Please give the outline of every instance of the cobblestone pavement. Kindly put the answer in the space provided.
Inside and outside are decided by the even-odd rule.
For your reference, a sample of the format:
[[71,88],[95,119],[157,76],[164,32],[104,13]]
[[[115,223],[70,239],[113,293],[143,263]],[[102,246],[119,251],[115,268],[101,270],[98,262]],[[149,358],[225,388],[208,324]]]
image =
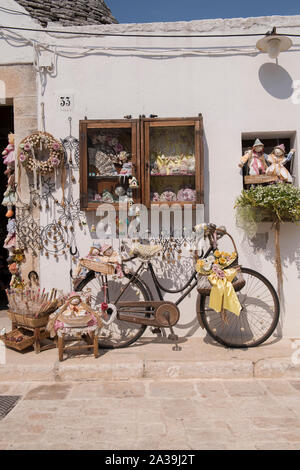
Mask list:
[[21,399],[13,410],[0,421],[0,450],[9,449],[58,449],[157,450],[242,449],[300,449],[300,380],[294,379],[204,380],[176,380],[156,381],[144,379],[133,381],[110,381],[75,383],[0,383],[0,395],[22,395]]

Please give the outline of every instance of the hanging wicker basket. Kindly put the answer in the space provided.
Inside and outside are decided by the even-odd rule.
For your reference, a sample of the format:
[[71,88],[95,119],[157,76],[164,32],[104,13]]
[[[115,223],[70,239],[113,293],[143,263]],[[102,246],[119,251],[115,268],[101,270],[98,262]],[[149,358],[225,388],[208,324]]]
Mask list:
[[[202,275],[200,275],[197,282],[197,289],[200,294],[205,295],[210,295],[211,290],[212,286],[209,281],[208,276]],[[240,272],[240,268],[235,266],[238,269],[235,277],[233,281],[232,282],[233,287],[236,292],[241,290],[245,285],[245,281],[241,271]]]

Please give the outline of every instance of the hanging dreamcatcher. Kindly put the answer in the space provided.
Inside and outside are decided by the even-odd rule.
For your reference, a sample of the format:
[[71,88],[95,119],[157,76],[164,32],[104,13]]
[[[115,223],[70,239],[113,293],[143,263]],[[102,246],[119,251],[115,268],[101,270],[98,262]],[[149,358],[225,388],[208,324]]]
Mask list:
[[61,140],[61,142],[67,157],[69,175],[69,179],[72,183],[76,183],[76,179],[74,175],[73,170],[79,170],[79,141],[76,137],[72,136],[72,118],[70,117],[68,118],[69,122],[70,131],[70,135]]

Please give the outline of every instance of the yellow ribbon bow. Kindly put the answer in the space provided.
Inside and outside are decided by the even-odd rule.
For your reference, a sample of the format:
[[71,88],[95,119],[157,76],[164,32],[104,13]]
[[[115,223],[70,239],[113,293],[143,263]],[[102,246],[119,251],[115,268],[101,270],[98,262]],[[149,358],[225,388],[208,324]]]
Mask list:
[[208,276],[208,278],[212,286],[210,295],[209,308],[211,308],[217,312],[221,312],[224,309],[228,310],[238,316],[240,315],[241,306],[233,286],[232,282],[236,275],[237,270],[233,268],[224,270],[225,278],[221,278],[217,276],[217,274],[213,273]]

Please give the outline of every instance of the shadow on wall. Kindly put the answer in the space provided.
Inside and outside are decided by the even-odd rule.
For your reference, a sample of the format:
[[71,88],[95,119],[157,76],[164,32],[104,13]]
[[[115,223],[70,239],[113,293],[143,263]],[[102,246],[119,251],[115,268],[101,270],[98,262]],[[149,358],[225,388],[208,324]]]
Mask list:
[[209,219],[210,215],[209,204],[210,184],[209,171],[209,149],[205,132],[204,130],[203,135],[203,141],[204,163],[204,215],[204,221],[207,223],[211,222]]
[[279,65],[275,63],[265,63],[260,67],[259,72],[259,79],[262,85],[267,92],[274,97],[282,100],[290,98],[293,92],[293,82],[292,78],[289,74],[284,68]]
[[[297,241],[299,238],[299,233],[300,229],[299,225],[288,223],[284,223],[281,225],[280,236],[280,244],[282,264],[283,270],[287,269],[289,265],[295,263],[297,270],[299,280],[300,278],[300,249],[297,245]],[[269,232],[261,233],[257,233],[249,242],[253,249],[254,253],[258,253],[260,251],[264,251],[266,260],[270,261],[274,261],[275,257],[274,242],[274,238],[269,243],[269,238],[274,237],[274,231],[273,229]]]

